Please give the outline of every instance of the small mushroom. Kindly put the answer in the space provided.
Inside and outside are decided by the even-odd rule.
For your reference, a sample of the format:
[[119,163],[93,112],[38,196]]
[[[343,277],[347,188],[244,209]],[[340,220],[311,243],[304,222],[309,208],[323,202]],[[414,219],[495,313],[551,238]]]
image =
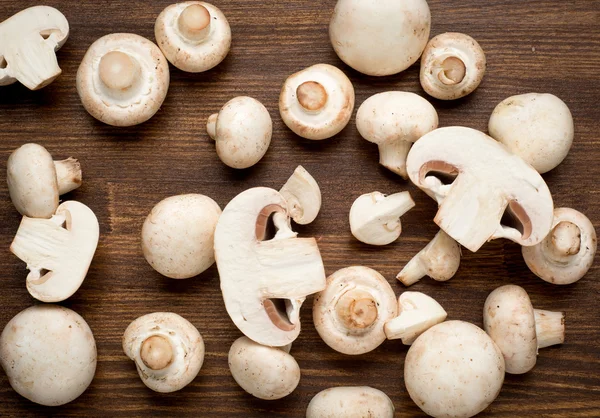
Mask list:
[[280,190],[281,195],[288,201],[290,215],[297,224],[304,225],[309,224],[315,220],[320,210],[322,201],[320,188],[315,180],[306,169],[299,165],[292,175]]
[[398,316],[385,323],[384,329],[387,339],[401,339],[404,345],[410,345],[424,332],[433,326],[444,321],[447,317],[447,313],[437,301],[424,293],[416,292],[403,292],[398,300]]
[[395,74],[407,69],[419,59],[429,39],[431,20],[430,10],[426,0],[412,0],[408,1],[386,0],[371,1],[355,0],[338,0],[329,27],[330,41],[339,58],[352,68],[364,74],[375,76],[383,76]]
[[152,42],[136,34],[124,33],[114,33],[102,37],[94,42],[87,51],[79,67],[76,79],[78,92],[84,108],[95,118],[109,125],[124,127],[140,124],[150,119],[158,111],[166,96],[170,79],[168,63],[159,48]]
[[539,277],[547,282],[559,285],[565,285],[573,283],[581,279],[588,271],[593,263],[597,247],[597,240],[595,228],[589,219],[583,214],[571,208],[557,208],[554,212],[553,226],[549,235],[540,243],[535,246],[522,248],[523,257],[530,270]]
[[389,418],[393,418],[395,410],[394,406],[390,398],[382,391],[366,386],[355,386],[353,387],[335,387],[323,390],[312,398],[307,408],[306,414],[306,418],[366,417]]
[[447,235],[444,231],[440,230],[431,242],[414,257],[408,263],[396,277],[400,281],[405,285],[409,286],[417,282],[423,277],[427,275],[437,281],[446,281],[451,279],[456,273],[460,265],[461,252],[460,247],[457,242]]
[[140,378],[147,387],[157,392],[166,393],[180,390],[189,384],[198,374],[203,364],[205,352],[204,342],[198,330],[186,319],[174,313],[158,312],[142,316],[133,321],[126,329],[122,340],[123,350],[128,357],[135,362]]
[[539,172],[543,174],[555,168],[565,159],[571,148],[574,137],[574,123],[570,110],[562,100],[551,94],[531,93],[509,97],[496,106],[489,121],[488,129],[490,136],[503,144],[513,153],[519,156]]
[[7,181],[11,199],[20,214],[33,218],[49,218],[55,213],[59,203],[59,195],[65,194],[78,188],[82,182],[82,174],[80,164],[77,159],[71,158],[60,161],[53,161],[52,156],[45,148],[37,144],[30,143],[22,146],[14,151],[10,156],[7,163]]
[[69,34],[69,23],[63,14],[55,8],[47,6],[34,6],[21,11],[0,23],[0,86],[10,85],[18,81],[31,90],[38,90],[48,85],[56,79],[62,72],[57,62],[56,53],[65,43]]
[[371,268],[359,266],[354,266],[339,270],[327,278],[327,287],[315,296],[313,307],[313,320],[317,331],[325,343],[335,350],[344,354],[353,355],[363,354],[373,350],[386,340],[384,325],[387,321],[397,316],[397,304],[394,292],[389,284],[383,276]]
[[183,71],[195,73],[207,71],[218,65],[228,54],[231,44],[231,32],[229,24],[225,16],[220,9],[210,3],[195,1],[188,1],[170,5],[163,10],[158,17],[155,24],[155,37],[158,45],[167,59],[176,67]]
[[323,140],[334,136],[344,129],[350,120],[354,108],[355,98],[353,85],[346,75],[336,67],[326,64],[318,64],[307,68],[288,77],[282,88],[279,101],[280,116],[288,128],[301,137],[312,140]]
[[13,389],[22,396],[33,402],[46,406],[59,406],[75,400],[86,390],[94,378],[97,361],[96,345],[92,332],[85,320],[74,311],[57,305],[46,305],[42,304],[25,309],[10,320],[0,336],[0,364],[4,370]]
[[554,312],[534,309],[527,293],[523,288],[515,285],[508,285],[497,288],[489,295],[484,305],[483,318],[484,328],[501,350],[506,364],[506,372],[513,374],[523,374],[531,370],[536,364],[538,349],[563,343],[565,335],[565,314],[561,312]]
[[447,321],[434,326],[419,336],[409,350],[405,358],[404,379],[410,397],[425,413],[433,417],[471,417],[486,409],[497,397],[503,384],[505,373],[505,364],[501,351],[491,338],[477,326],[463,321]]
[[234,169],[243,169],[251,167],[260,161],[267,151],[271,141],[272,133],[272,121],[268,110],[258,101],[250,97],[242,96],[233,99],[226,103],[220,111],[210,116],[207,122],[207,130],[209,137],[215,141],[217,154],[223,163]]
[[387,196],[379,192],[374,192],[365,194],[356,199],[351,208],[349,218],[350,225],[353,236],[360,241],[367,244],[380,246],[387,245],[398,239],[402,231],[401,222],[400,218],[416,205],[408,192],[401,192]]
[[438,127],[438,116],[434,107],[425,99],[413,93],[396,91],[391,91],[377,94],[365,100],[358,110],[356,118],[357,129],[362,137],[368,141],[378,145],[381,165],[406,179],[408,178],[406,167],[406,159],[412,144],[424,135]]
[[276,347],[270,347],[259,344],[246,337],[240,337],[234,342],[229,350],[228,361],[231,374],[240,387],[253,396],[266,400],[276,400],[287,396],[295,390],[299,383],[301,374],[299,365],[293,357],[284,349]]
[[221,211],[217,203],[209,197],[199,194],[189,194],[169,197],[158,203],[152,210],[143,224],[141,237],[144,257],[153,268],[164,276],[175,279],[184,279],[196,276],[210,267],[214,262],[214,233]]
[[486,58],[483,50],[476,40],[466,34],[449,32],[438,35],[431,39],[424,50],[421,60],[420,79],[421,84],[426,93],[435,98],[442,100],[455,100],[471,94],[480,84],[484,76],[486,68]]

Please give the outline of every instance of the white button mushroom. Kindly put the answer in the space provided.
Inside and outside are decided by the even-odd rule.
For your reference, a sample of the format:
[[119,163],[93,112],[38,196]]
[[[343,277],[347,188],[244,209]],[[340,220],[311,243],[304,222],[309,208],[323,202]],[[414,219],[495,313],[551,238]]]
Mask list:
[[198,374],[203,364],[205,352],[204,342],[198,330],[186,319],[174,313],[156,312],[139,317],[130,324],[125,331],[122,342],[124,353],[135,362],[139,375],[145,385],[156,392],[167,393],[177,391],[188,385]]
[[411,399],[427,414],[434,417],[472,417],[487,408],[497,397],[504,382],[505,366],[501,351],[491,338],[477,326],[461,321],[447,321],[434,326],[421,335],[410,348],[405,359],[404,380]]
[[83,106],[93,117],[107,124],[115,126],[133,126],[147,121],[158,111],[166,96],[170,80],[168,63],[159,48],[152,42],[136,34],[122,33],[115,33],[101,37],[90,46],[79,67],[77,74],[77,89]]
[[431,39],[424,50],[421,60],[420,81],[423,88],[429,95],[441,100],[452,100],[461,98],[470,94],[479,86],[484,76],[486,68],[486,57],[480,45],[470,36],[460,33],[443,33]]
[[378,145],[381,165],[406,179],[408,178],[406,170],[406,159],[412,144],[424,135],[438,127],[438,116],[434,107],[425,99],[413,93],[396,91],[391,91],[377,94],[365,100],[358,110],[356,118],[357,129],[362,137],[368,141]]
[[79,187],[82,182],[82,174],[80,164],[76,159],[70,158],[60,161],[53,161],[52,157],[45,148],[37,144],[30,143],[22,146],[14,151],[9,158],[7,164],[7,180],[9,191],[13,204],[22,215],[34,218],[50,218],[56,211],[59,201],[59,195],[65,194]]
[[522,248],[522,254],[530,270],[539,277],[547,282],[559,285],[565,285],[573,283],[581,279],[588,271],[593,263],[597,247],[597,240],[595,228],[589,219],[583,214],[573,209],[567,208],[557,208],[554,212],[554,220],[551,232],[543,241],[535,246]]
[[285,198],[288,203],[290,215],[297,224],[304,225],[309,224],[315,220],[320,210],[322,201],[321,192],[318,184],[308,171],[301,166],[298,166],[292,175],[280,190],[281,195]]
[[288,128],[301,137],[313,140],[323,140],[334,136],[344,129],[350,120],[354,108],[355,98],[353,85],[346,75],[336,67],[326,64],[318,64],[307,68],[288,77],[282,88],[279,100],[279,108],[281,117]]
[[239,337],[232,345],[229,351],[228,360],[230,370],[233,377],[240,387],[250,394],[260,399],[269,400],[280,399],[292,393],[298,385],[301,373],[299,365],[294,358],[283,349],[275,347],[270,347],[259,344],[246,337]]
[[534,309],[527,293],[523,288],[515,285],[508,285],[497,288],[489,295],[484,305],[483,316],[484,328],[501,350],[506,364],[506,372],[513,374],[523,374],[531,370],[536,364],[538,349],[563,343],[565,334],[565,314],[561,312],[553,312]]
[[397,316],[397,304],[394,292],[384,277],[376,271],[367,267],[354,266],[339,270],[327,278],[327,288],[315,296],[313,307],[313,320],[317,331],[325,343],[338,352],[350,355],[358,355],[372,351],[385,341],[384,324],[389,320]]
[[217,154],[223,163],[234,169],[243,169],[251,167],[260,161],[267,151],[271,141],[272,133],[272,121],[268,110],[258,101],[250,97],[242,96],[233,99],[226,103],[219,112],[210,116],[207,122],[207,131],[211,139],[215,140]]
[[543,174],[557,167],[566,157],[572,146],[574,135],[574,123],[570,110],[562,100],[551,94],[530,93],[510,97],[501,102],[494,110],[490,119],[488,127],[490,136],[502,143],[512,152],[522,158],[539,172]]
[[210,267],[214,262],[214,233],[221,211],[217,203],[209,197],[199,194],[189,194],[169,197],[158,203],[151,211],[143,224],[141,238],[144,257],[153,268],[164,276],[175,279],[184,279],[196,276]]
[[47,406],[59,406],[73,401],[85,391],[92,381],[96,370],[97,356],[95,341],[91,330],[85,320],[72,310],[56,305],[37,305],[24,310],[11,319],[5,327],[0,337],[0,364],[6,373],[13,389],[22,396],[33,402]]
[[359,72],[369,75],[380,76],[396,74],[408,68],[419,59],[429,38],[431,21],[430,11],[426,0],[382,0],[374,1],[352,0],[338,0],[329,27],[330,41],[335,51],[342,61]]
[[56,79],[62,72],[58,64],[55,52],[63,46],[69,36],[69,24],[64,15],[56,9],[48,6],[34,6],[21,11],[0,23],[0,86],[10,85],[18,81],[31,90],[37,90],[46,86]]
[[351,231],[354,237],[360,241],[367,244],[380,246],[387,245],[397,240],[401,234],[402,230],[400,218],[416,205],[408,192],[402,192],[387,196],[379,192],[371,192],[373,193],[365,194],[356,199],[351,208],[349,216]]
[[361,418],[365,417],[382,418],[393,418],[395,410],[394,406],[390,398],[386,394],[379,390],[366,386],[356,386],[354,387],[335,387],[323,390],[312,398],[307,408],[306,414],[306,418]]

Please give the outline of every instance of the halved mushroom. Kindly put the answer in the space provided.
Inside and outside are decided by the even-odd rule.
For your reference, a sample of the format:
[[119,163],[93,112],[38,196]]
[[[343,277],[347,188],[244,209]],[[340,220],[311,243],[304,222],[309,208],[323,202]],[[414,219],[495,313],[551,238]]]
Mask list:
[[395,241],[401,234],[402,230],[400,218],[416,205],[408,192],[402,192],[387,196],[379,192],[373,192],[368,194],[365,194],[356,199],[351,208],[349,217],[351,232],[355,238],[364,243],[372,245],[387,245]]
[[[217,224],[214,241],[215,256],[220,276],[222,293],[227,311],[235,324],[250,339],[267,346],[284,346],[294,341],[300,333],[300,308],[307,296],[325,289],[325,274],[323,264],[315,238],[296,238],[296,233],[291,230],[288,204],[283,196],[273,189],[260,187],[247,190],[235,197],[225,208]],[[277,231],[273,239],[265,239],[271,216]]]
[[77,74],[77,89],[83,106],[93,117],[107,124],[115,126],[133,126],[147,121],[158,111],[166,96],[170,79],[168,63],[160,50],[153,42],[136,34],[124,33],[114,33],[99,38],[89,47],[79,67]]
[[397,316],[398,307],[393,289],[382,275],[371,268],[360,266],[354,266],[339,270],[327,278],[327,287],[315,296],[313,307],[313,320],[317,331],[325,343],[338,352],[350,355],[358,355],[372,351],[385,341],[384,324],[391,319]]
[[128,357],[135,362],[140,378],[147,387],[157,392],[166,393],[177,391],[188,385],[198,374],[203,364],[205,352],[205,346],[201,335],[195,326],[184,318],[174,313],[156,312],[139,317],[130,324],[125,331],[122,341],[123,350]]
[[37,90],[46,86],[56,79],[62,72],[58,64],[55,52],[63,46],[69,36],[69,23],[63,14],[55,8],[47,6],[34,6],[21,11],[0,23],[0,86],[6,86],[18,81],[31,90]]
[[533,246],[542,241],[550,231],[553,217],[553,201],[549,190],[541,175],[519,157],[509,152],[505,147],[486,135],[476,130],[462,127],[447,127],[432,131],[417,141],[409,153],[407,161],[408,174],[412,182],[437,201],[440,206],[434,222],[452,238],[471,251],[476,252],[485,242],[500,238],[507,238],[523,246]]
[[184,71],[196,73],[207,71],[218,65],[228,54],[231,43],[231,32],[229,24],[225,16],[220,9],[209,3],[197,1],[189,1],[170,5],[163,10],[158,17],[155,24],[155,35],[157,43],[167,59],[176,67]]
[[323,390],[312,398],[307,408],[306,414],[306,418],[325,418],[348,417],[360,417],[393,418],[395,409],[391,399],[382,391],[366,386],[350,386],[348,387],[335,387]]
[[304,138],[314,140],[322,140],[332,137],[340,132],[349,122],[354,108],[355,95],[352,83],[342,71],[332,65],[324,64],[316,64],[288,77],[282,88],[279,101],[279,108],[281,117],[285,124],[295,133]]
[[297,224],[304,225],[309,224],[315,220],[320,210],[322,201],[320,188],[315,180],[306,169],[299,165],[292,175],[280,190],[281,195],[288,201],[290,215]]
[[79,288],[85,279],[99,240],[99,226],[98,221],[92,210],[85,205],[75,201],[68,201],[61,204],[52,219],[39,219],[23,217],[15,237],[10,247],[10,251],[26,263],[30,271],[27,277],[27,289],[34,298],[44,302],[60,302],[72,296]]

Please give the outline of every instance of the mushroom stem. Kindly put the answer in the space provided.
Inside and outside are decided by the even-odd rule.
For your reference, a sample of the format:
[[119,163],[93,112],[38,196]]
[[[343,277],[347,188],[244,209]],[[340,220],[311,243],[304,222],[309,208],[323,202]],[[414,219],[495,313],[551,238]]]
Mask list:
[[534,309],[535,320],[538,349],[548,347],[554,345],[561,344],[564,342],[565,334],[565,312],[556,312]]
[[555,226],[551,232],[548,244],[549,255],[555,260],[552,261],[559,261],[579,253],[581,245],[581,231],[577,225],[568,221],[562,221]]
[[466,73],[466,67],[463,61],[457,57],[451,56],[444,60],[441,66],[441,70],[438,75],[439,80],[446,85],[455,85],[461,83],[465,77]]
[[124,52],[118,51],[111,51],[102,56],[99,66],[99,76],[103,84],[111,90],[122,92],[130,88],[140,79],[141,71],[140,65],[135,58]]
[[406,266],[402,270],[396,277],[400,281],[406,286],[410,286],[416,283],[426,275],[427,275],[427,270],[419,254],[408,262]]
[[54,161],[55,168],[59,191],[59,195],[65,194],[80,187],[82,183],[82,175],[81,166],[78,160],[70,157],[65,160],[59,161]]
[[328,99],[328,94],[322,84],[314,81],[307,81],[298,86],[296,93],[297,100],[303,109],[310,113],[314,113],[318,112],[324,108]]
[[158,335],[153,335],[146,339],[142,344],[140,350],[140,357],[143,363],[149,368],[153,370],[162,370],[169,366],[173,360],[173,349],[169,341],[165,337]]
[[276,235],[275,235],[274,239],[283,239],[294,238],[298,235],[291,228],[288,216],[282,212],[279,211],[274,213],[273,217],[273,221],[277,229]]
[[212,140],[215,140],[216,136],[216,125],[218,117],[218,113],[216,113],[211,115],[208,119],[207,124],[207,132],[209,136]]
[[337,302],[335,307],[338,318],[349,331],[363,331],[375,322],[378,316],[377,303],[373,298],[371,294],[363,290],[353,289],[344,293]]
[[178,19],[178,28],[181,34],[187,39],[194,42],[199,42],[206,38],[210,31],[211,16],[207,8],[200,4],[192,4],[183,10]]
[[412,142],[401,140],[384,143],[379,145],[379,150],[380,158],[379,163],[383,166],[406,179],[408,178],[406,167],[406,159],[412,145]]

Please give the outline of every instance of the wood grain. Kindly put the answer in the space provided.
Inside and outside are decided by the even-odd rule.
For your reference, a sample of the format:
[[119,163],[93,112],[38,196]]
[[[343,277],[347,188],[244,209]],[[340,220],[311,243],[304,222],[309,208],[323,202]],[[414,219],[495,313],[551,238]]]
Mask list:
[[[229,346],[240,334],[224,310],[215,266],[197,278],[184,281],[168,280],[152,270],[142,257],[139,237],[143,220],[154,204],[167,196],[184,193],[204,193],[223,206],[239,192],[258,185],[279,188],[300,163],[319,181],[324,197],[322,212],[314,224],[297,228],[302,236],[318,236],[327,274],[352,264],[373,267],[387,277],[398,294],[405,289],[393,278],[403,265],[435,235],[435,203],[408,183],[379,166],[376,146],[361,139],[353,122],[335,139],[317,143],[299,139],[283,126],[276,106],[281,85],[288,75],[314,63],[324,62],[339,66],[354,82],[358,104],[377,92],[395,89],[424,94],[418,82],[418,65],[391,78],[364,77],[341,63],[329,45],[327,27],[335,1],[287,0],[220,0],[217,4],[229,19],[234,36],[232,51],[222,64],[206,74],[187,74],[171,67],[171,85],[164,106],[152,120],[140,126],[122,129],[106,126],[90,117],[80,104],[75,87],[75,72],[88,46],[98,37],[113,32],[133,32],[153,40],[154,19],[170,0],[86,1],[48,0],[45,4],[59,8],[71,23],[71,37],[57,55],[64,74],[46,89],[32,93],[18,84],[0,89],[0,169],[3,173],[10,152],[25,142],[40,142],[57,158],[73,156],[82,161],[84,185],[64,198],[82,201],[96,212],[101,225],[101,239],[86,281],[74,296],[63,304],[83,315],[95,333],[99,359],[95,380],[81,397],[69,405],[53,409],[38,406],[17,395],[0,372],[0,416],[28,416],[54,414],[62,416],[145,416],[302,417],[310,398],[321,390],[334,385],[369,385],[383,390],[394,402],[399,417],[422,415],[407,395],[403,381],[403,362],[407,349],[398,341],[385,343],[373,353],[353,358],[332,351],[321,341],[310,320],[311,298],[303,306],[303,331],[292,350],[303,371],[299,388],[286,399],[272,402],[256,400],[237,387],[226,366]],[[439,112],[441,126],[462,125],[486,131],[488,118],[496,104],[510,95],[535,91],[554,93],[566,101],[575,118],[576,138],[572,151],[562,166],[545,176],[558,206],[571,206],[587,214],[596,226],[600,221],[600,140],[599,136],[600,0],[429,0],[433,19],[432,36],[447,31],[466,31],[480,42],[488,56],[488,74],[475,94],[450,104],[432,100]],[[536,278],[524,265],[518,245],[496,240],[474,255],[465,250],[459,274],[443,285],[427,279],[410,289],[426,292],[441,302],[451,317],[482,325],[482,308],[487,294],[499,285],[514,283],[525,287],[537,308],[567,312],[566,343],[540,352],[536,368],[524,376],[508,376],[499,398],[481,416],[511,417],[518,416],[571,417],[600,416],[600,270],[596,262],[585,279],[568,287],[555,287]],[[133,365],[121,351],[121,335],[131,320],[152,311],[172,311],[185,316],[202,332],[207,348],[205,364],[196,380],[181,392],[165,395],[154,393],[142,384]],[[272,146],[263,160],[250,170],[234,171],[221,164],[204,130],[207,117],[234,96],[249,95],[265,103],[275,122]],[[404,233],[397,242],[384,248],[372,248],[352,239],[347,219],[350,205],[358,195],[377,190],[385,193],[410,190],[418,206],[403,217]],[[35,303],[25,288],[26,267],[7,250],[21,220],[10,201],[4,180],[0,184],[0,326],[4,326],[15,314]],[[0,21],[37,2],[0,0]]]

